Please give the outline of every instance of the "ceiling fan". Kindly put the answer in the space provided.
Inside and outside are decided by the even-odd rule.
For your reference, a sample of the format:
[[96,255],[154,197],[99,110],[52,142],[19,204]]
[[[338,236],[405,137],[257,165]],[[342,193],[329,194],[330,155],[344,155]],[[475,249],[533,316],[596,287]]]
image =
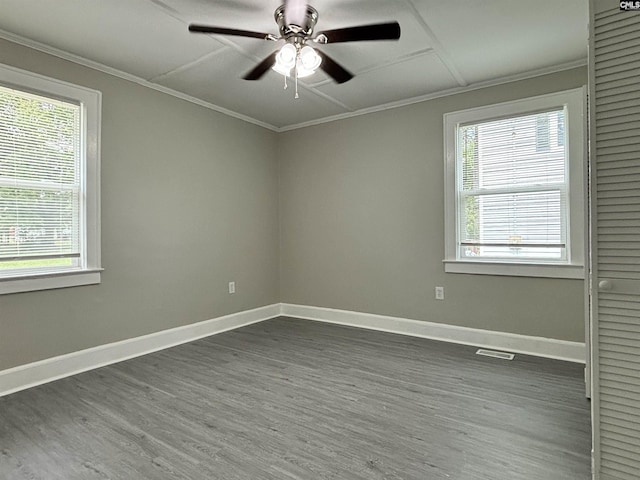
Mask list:
[[285,45],[271,54],[243,77],[247,80],[258,80],[271,68],[285,76],[285,89],[286,79],[293,73],[297,85],[297,79],[310,75],[320,68],[339,84],[349,81],[354,76],[325,53],[312,47],[309,43],[322,45],[326,44],[359,41],[386,40],[398,40],[400,36],[400,26],[397,21],[392,22],[358,26],[323,31],[314,35],[314,28],[318,19],[318,11],[303,0],[288,0],[275,10],[274,17],[279,29],[279,36],[267,33],[197,24],[189,25],[189,32],[249,37],[272,41],[284,40]]

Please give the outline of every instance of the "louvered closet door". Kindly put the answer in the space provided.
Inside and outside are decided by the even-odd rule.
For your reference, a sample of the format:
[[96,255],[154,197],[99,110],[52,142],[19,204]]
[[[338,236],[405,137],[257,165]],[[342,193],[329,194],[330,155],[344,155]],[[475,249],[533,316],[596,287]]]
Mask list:
[[592,326],[593,360],[594,458],[596,477],[602,480],[640,480],[640,11],[620,11],[618,0],[592,0],[590,57],[591,72],[592,209],[593,297]]

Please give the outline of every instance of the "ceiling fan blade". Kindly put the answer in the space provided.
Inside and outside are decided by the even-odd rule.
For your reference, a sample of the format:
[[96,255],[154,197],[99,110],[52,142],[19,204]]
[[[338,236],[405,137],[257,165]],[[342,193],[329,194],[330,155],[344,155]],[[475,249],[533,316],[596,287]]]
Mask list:
[[272,35],[265,33],[243,30],[226,28],[211,26],[195,24],[189,24],[189,31],[195,33],[205,33],[227,35],[247,37],[265,39],[271,39]]
[[287,25],[291,25],[304,26],[305,22],[306,15],[307,9],[307,4],[306,0],[285,0],[285,10],[284,10],[286,22]]
[[253,69],[249,72],[243,77],[246,80],[257,80],[261,78],[275,63],[276,56],[279,51],[275,51],[261,62]]
[[316,51],[322,60],[320,68],[331,77],[339,84],[344,83],[348,81],[353,78],[353,74],[348,71],[323,52],[316,49]]
[[[390,22],[386,23],[360,26],[337,29],[320,32],[317,36],[319,43],[333,43],[359,41],[382,40],[396,40],[400,38],[401,30],[398,22]],[[318,38],[324,36],[326,40]]]

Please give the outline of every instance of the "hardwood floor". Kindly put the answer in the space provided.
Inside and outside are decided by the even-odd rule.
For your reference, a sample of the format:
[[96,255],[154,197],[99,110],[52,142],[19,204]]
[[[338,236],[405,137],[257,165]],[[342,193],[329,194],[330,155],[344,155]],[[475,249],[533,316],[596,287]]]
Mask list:
[[10,480],[140,479],[308,480],[322,479],[359,480],[520,480],[580,480],[589,478],[590,446],[589,402],[584,398],[583,369],[581,365],[518,355],[512,362],[474,355],[476,348],[294,319],[279,318],[54,382],[0,399],[0,478]]

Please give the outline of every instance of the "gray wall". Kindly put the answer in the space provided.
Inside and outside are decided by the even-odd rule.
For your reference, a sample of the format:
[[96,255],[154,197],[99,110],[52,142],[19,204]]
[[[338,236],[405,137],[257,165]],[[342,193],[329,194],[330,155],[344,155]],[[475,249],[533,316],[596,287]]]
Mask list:
[[[281,298],[282,302],[351,310],[492,330],[584,342],[584,281],[576,280],[445,274],[442,262],[444,254],[443,174],[443,114],[447,112],[578,87],[587,83],[587,70],[583,68],[432,100],[408,106],[280,134]],[[433,292],[436,285],[445,286],[446,301],[435,301]],[[285,152],[300,152],[296,155],[285,155]]]
[[[36,360],[278,302],[278,272],[277,137],[276,133],[114,77],[4,41],[0,41],[0,62],[99,90],[103,92],[102,129],[102,234],[103,282],[99,285],[0,296],[0,370]],[[227,294],[227,282],[237,281],[237,294]]]
[[[396,109],[279,134],[126,81],[0,39],[0,62],[102,91],[102,232],[103,282],[99,285],[0,296],[0,370],[45,358],[282,301],[388,315],[576,341],[583,341],[583,285],[582,281],[444,274],[443,265],[443,181],[442,116],[445,112],[576,87],[586,83],[586,70],[580,69],[457,95]],[[433,286],[444,285],[447,299],[440,303],[433,299]],[[227,281],[237,281],[237,294],[227,294]],[[282,157],[278,164],[278,151],[305,153]]]

